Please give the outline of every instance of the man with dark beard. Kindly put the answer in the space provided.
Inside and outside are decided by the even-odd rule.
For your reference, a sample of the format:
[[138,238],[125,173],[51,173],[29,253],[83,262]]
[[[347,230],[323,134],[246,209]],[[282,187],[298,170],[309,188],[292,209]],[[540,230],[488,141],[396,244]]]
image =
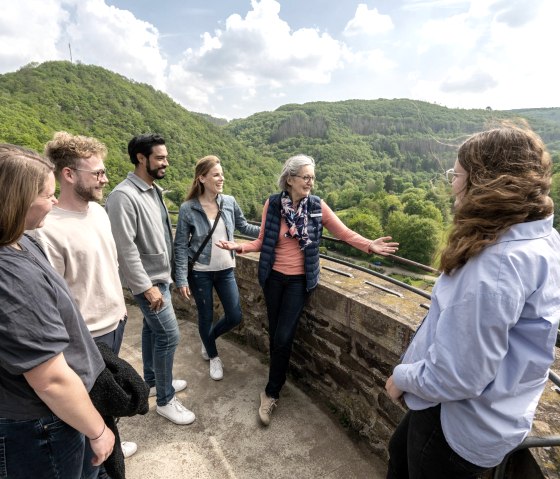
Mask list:
[[[127,317],[127,313],[118,272],[117,253],[108,217],[102,206],[97,203],[103,198],[103,189],[108,183],[104,162],[107,152],[106,146],[94,138],[73,135],[58,131],[45,147],[45,155],[55,164],[55,174],[60,186],[59,200],[45,220],[44,228],[34,229],[33,234],[43,247],[50,262],[67,283],[96,343],[106,343],[116,355],[120,352]],[[132,442],[121,443],[124,456],[128,457],[136,452],[138,446]]]
[[156,396],[156,412],[172,422],[181,425],[191,424],[196,416],[182,404],[174,394],[188,387],[185,380],[173,380],[173,362],[180,335],[170,293],[171,275],[171,266],[173,262],[173,245],[171,225],[168,211],[163,201],[162,190],[154,181],[164,178],[168,164],[168,154],[164,139],[160,135],[147,134],[134,137],[128,144],[129,157],[135,168],[108,196],[106,205],[117,247],[119,266],[123,284],[130,289],[143,314],[142,349],[144,379],[150,387],[150,396]]

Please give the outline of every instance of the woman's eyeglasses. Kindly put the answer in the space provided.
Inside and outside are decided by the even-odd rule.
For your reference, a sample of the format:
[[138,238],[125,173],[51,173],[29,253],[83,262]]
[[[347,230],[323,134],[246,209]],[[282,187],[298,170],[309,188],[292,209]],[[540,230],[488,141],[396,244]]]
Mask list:
[[460,176],[464,176],[467,174],[463,173],[457,173],[453,168],[446,170],[445,174],[447,181],[451,184],[456,177]]
[[316,177],[314,176],[307,175],[303,176],[299,175],[291,175],[294,176],[298,177],[302,179],[303,179],[304,182],[307,183],[315,182]]

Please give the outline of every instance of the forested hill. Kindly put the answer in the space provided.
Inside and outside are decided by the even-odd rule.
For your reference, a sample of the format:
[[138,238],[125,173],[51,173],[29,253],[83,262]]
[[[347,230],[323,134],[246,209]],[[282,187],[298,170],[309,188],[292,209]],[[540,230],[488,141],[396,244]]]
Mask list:
[[[326,200],[348,226],[368,237],[391,235],[400,242],[399,254],[429,265],[448,226],[451,216],[449,187],[441,174],[453,165],[457,146],[470,134],[507,118],[523,117],[542,136],[552,153],[556,169],[560,163],[560,108],[551,108],[505,111],[452,109],[424,102],[405,100],[352,100],[330,103],[320,102],[283,106],[272,112],[264,112],[227,123],[204,114],[188,112],[165,94],[99,67],[61,62],[29,65],[13,73],[0,75],[0,142],[10,142],[41,151],[54,132],[62,130],[98,138],[108,146],[109,154],[106,163],[112,188],[133,169],[126,153],[127,143],[135,135],[148,132],[159,133],[166,137],[171,166],[161,184],[166,190],[170,208],[177,209],[191,183],[195,160],[210,153],[222,158],[226,178],[225,192],[236,196],[248,219],[259,219],[265,198],[276,189],[275,183],[283,161],[293,153],[313,155],[317,162],[315,192]],[[554,174],[551,194],[557,208],[556,223],[560,218],[560,175]]]
[[274,181],[280,167],[279,162],[263,156],[244,146],[218,127],[199,115],[191,113],[173,101],[170,97],[148,85],[134,82],[100,67],[60,62],[48,62],[40,65],[29,65],[14,73],[0,75],[0,142],[8,142],[30,147],[42,152],[45,142],[52,138],[53,132],[62,130],[98,138],[108,146],[109,152],[107,163],[111,189],[133,168],[126,152],[128,142],[134,135],[149,132],[158,132],[166,138],[171,164],[165,179],[159,183],[170,192],[166,196],[178,205],[184,197],[186,187],[191,183],[196,159],[212,153],[222,158],[226,175],[226,193],[234,194],[250,216],[258,216],[265,196],[274,189]]
[[272,112],[257,113],[245,119],[230,122],[225,128],[236,138],[266,155],[279,158],[287,157],[298,152],[304,152],[314,157],[318,163],[319,188],[326,192],[339,189],[344,185],[378,183],[388,177],[394,177],[393,190],[400,192],[411,183],[415,184],[451,167],[456,157],[457,146],[469,135],[505,119],[524,118],[543,138],[553,153],[560,151],[560,108],[511,111],[473,110],[452,109],[420,101],[379,99],[375,100],[351,100],[331,103],[319,102],[283,106]]

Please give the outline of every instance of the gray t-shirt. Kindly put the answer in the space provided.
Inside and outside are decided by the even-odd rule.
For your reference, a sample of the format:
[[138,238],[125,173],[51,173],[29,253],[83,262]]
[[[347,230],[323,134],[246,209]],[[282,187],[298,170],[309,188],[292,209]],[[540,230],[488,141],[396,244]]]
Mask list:
[[8,247],[0,247],[0,418],[23,420],[38,418],[52,413],[25,380],[23,373],[30,370],[63,352],[67,363],[80,376],[88,392],[104,367],[104,362],[63,279],[51,266],[35,241],[25,235],[19,242],[23,251]]

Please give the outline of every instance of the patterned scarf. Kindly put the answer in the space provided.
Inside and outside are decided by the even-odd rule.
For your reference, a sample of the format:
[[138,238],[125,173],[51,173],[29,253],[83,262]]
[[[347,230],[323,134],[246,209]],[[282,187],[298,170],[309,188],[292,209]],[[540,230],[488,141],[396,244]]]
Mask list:
[[288,232],[285,233],[285,237],[297,239],[299,241],[300,249],[303,250],[311,243],[307,229],[308,218],[307,214],[308,202],[308,197],[301,199],[296,210],[294,210],[294,207],[289,195],[286,191],[283,191],[281,195],[281,215],[285,220],[288,227]]

